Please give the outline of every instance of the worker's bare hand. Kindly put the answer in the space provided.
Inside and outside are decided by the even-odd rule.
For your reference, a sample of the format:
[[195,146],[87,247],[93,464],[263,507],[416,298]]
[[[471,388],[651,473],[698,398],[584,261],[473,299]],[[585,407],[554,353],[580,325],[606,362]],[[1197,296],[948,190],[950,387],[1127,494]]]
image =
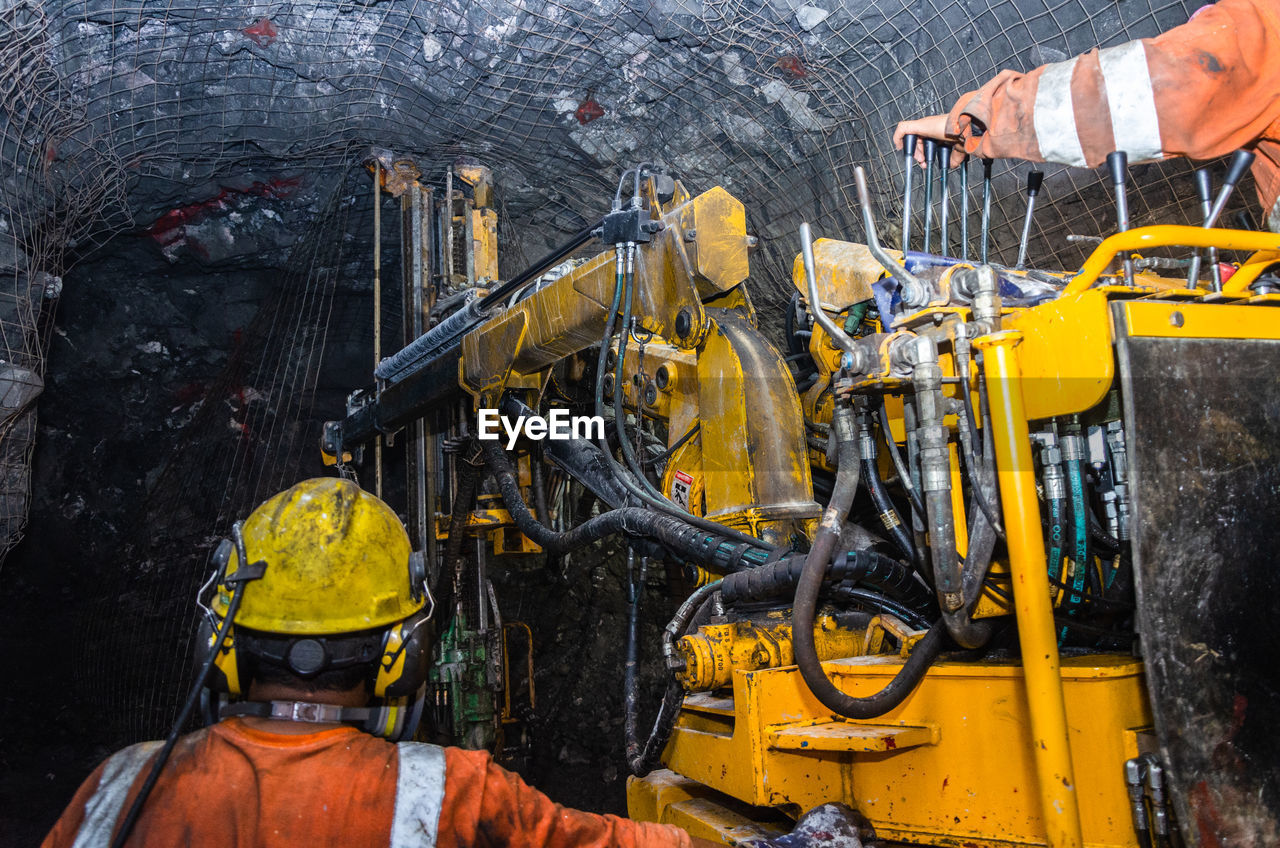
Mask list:
[[[963,164],[964,152],[957,139],[947,135],[948,114],[940,114],[900,122],[894,131],[893,142],[896,149],[903,149],[905,135],[915,135],[922,139],[927,138],[955,144],[951,154],[951,165],[955,167]],[[914,157],[922,169],[927,166],[923,144],[917,144]]]

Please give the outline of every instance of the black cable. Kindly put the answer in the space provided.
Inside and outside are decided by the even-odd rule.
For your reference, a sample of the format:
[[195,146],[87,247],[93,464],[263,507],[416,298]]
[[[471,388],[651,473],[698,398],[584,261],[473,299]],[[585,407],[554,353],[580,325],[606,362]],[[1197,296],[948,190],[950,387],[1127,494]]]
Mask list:
[[666,460],[695,436],[700,432],[700,421],[694,423],[692,427],[671,446],[659,454],[650,459],[651,464],[656,465]]
[[968,390],[962,386],[960,393],[965,400],[964,405],[966,414],[961,418],[960,427],[967,430],[961,439],[961,452],[970,481],[970,488],[977,505],[1000,539],[1005,539],[1004,529],[986,495],[985,486],[979,485],[978,476],[986,472],[976,454],[976,430],[972,429],[972,405]]
[[[226,613],[214,637],[213,643],[198,673],[192,688],[160,751],[157,755],[143,784],[129,809],[121,826],[111,843],[111,848],[122,848],[132,832],[143,807],[203,693],[211,671],[242,601],[246,583],[255,577],[249,576],[249,565],[241,532],[241,522],[236,522],[233,529],[237,550],[239,570],[244,570],[243,579],[235,581],[233,590]],[[227,581],[235,580],[234,576]]]

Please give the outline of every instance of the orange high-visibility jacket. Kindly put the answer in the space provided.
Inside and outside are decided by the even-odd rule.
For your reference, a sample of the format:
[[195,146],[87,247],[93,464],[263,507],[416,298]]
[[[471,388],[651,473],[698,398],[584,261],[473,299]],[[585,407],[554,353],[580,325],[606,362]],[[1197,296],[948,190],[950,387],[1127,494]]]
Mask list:
[[[236,717],[181,738],[128,839],[128,846],[208,846],[212,848],[382,848],[408,846],[621,846],[625,848],[690,847],[690,839],[681,828],[577,811],[559,805],[494,763],[487,753],[413,743],[394,744],[349,727],[324,729],[299,736],[261,732]],[[108,845],[142,783],[160,743],[143,743],[117,753],[89,776],[44,842],[44,848]]]
[[1134,41],[1021,73],[1004,70],[980,89],[962,96],[950,112],[948,132],[963,138],[969,154],[990,158],[1010,157],[1097,168],[1113,150],[1124,150],[1132,163],[1172,156],[1212,158],[1252,145],[1258,156],[1253,166],[1259,195],[1273,230],[1280,230],[1280,87],[1280,0],[1222,0],[1197,12],[1190,21],[1155,38]]

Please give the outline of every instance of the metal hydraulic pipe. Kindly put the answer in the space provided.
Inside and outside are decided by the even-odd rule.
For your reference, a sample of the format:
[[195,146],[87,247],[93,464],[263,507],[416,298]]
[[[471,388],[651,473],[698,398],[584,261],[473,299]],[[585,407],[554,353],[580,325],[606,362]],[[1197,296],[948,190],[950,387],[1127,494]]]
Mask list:
[[1083,848],[1078,795],[1071,754],[1058,651],[1045,564],[1045,551],[1018,358],[1014,349],[1023,337],[1019,331],[1004,331],[979,338],[973,345],[984,352],[985,380],[989,394],[995,452],[1014,593],[1016,613],[1043,818],[1049,848]]
[[903,199],[902,234],[901,245],[904,256],[910,247],[910,237],[912,213],[912,192],[914,157],[918,142],[918,137],[912,133],[903,137],[904,169],[904,188]]
[[[1122,252],[1143,252],[1152,248],[1174,246],[1201,247],[1217,246],[1221,249],[1264,252],[1263,261],[1256,266],[1252,260],[1245,265],[1256,270],[1280,259],[1280,234],[1241,230],[1213,229],[1175,225],[1158,225],[1139,228],[1109,236],[1094,250],[1081,269],[1063,291],[1063,295],[1077,294],[1091,287],[1106,271],[1115,256]],[[1224,285],[1224,291],[1231,292],[1242,286],[1247,286],[1253,277],[1243,268]]]
[[808,298],[810,311],[818,324],[835,344],[851,357],[858,357],[856,342],[825,313],[819,293],[817,289],[812,235],[808,222],[801,222],[800,229],[802,260],[806,278],[806,293]]
[[[855,170],[855,184],[863,218],[866,244],[873,256],[900,284],[902,300],[909,306],[916,307],[925,305],[928,301],[928,290],[924,283],[912,274],[885,251],[881,245],[878,238],[866,180],[865,170],[859,165]],[[811,253],[805,268],[813,268]],[[809,280],[813,280],[812,272],[807,272]]]

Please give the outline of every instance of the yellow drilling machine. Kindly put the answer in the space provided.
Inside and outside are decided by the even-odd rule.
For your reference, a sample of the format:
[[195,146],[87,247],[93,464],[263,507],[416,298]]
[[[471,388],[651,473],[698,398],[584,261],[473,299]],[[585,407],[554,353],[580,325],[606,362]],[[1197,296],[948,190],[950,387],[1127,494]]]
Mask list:
[[[659,655],[669,675],[665,691],[640,693],[632,661],[624,675],[630,816],[680,825],[696,836],[733,844],[786,832],[797,815],[823,802],[842,801],[863,817],[868,841],[931,846],[1280,846],[1280,655],[1265,617],[1280,581],[1271,565],[1280,532],[1280,235],[1212,227],[1249,158],[1237,156],[1204,226],[1128,227],[1122,154],[1112,157],[1119,226],[1075,272],[1026,267],[1031,202],[1017,264],[1004,267],[989,256],[989,166],[980,239],[970,239],[967,192],[953,234],[926,203],[923,251],[883,248],[862,169],[857,170],[862,242],[816,238],[802,225],[793,274],[795,293],[782,321],[763,329],[749,292],[751,238],[743,205],[722,187],[693,195],[673,178],[641,166],[625,172],[605,217],[513,279],[498,280],[489,172],[474,163],[453,168],[442,199],[390,159],[375,171],[403,205],[405,346],[377,366],[374,387],[351,396],[346,419],[326,425],[322,448],[332,462],[348,462],[372,438],[406,431],[412,538],[427,553],[442,619],[430,710],[461,742],[511,748],[519,734],[519,704],[533,701],[528,631],[502,619],[485,574],[485,555],[561,555],[621,533],[643,569],[660,560],[681,564],[689,593],[655,645],[638,648],[633,603],[628,658]],[[912,207],[909,176],[901,243],[911,246]],[[640,704],[660,704],[647,735],[637,721]],[[1150,255],[1160,247],[1193,253],[1192,260]]]

